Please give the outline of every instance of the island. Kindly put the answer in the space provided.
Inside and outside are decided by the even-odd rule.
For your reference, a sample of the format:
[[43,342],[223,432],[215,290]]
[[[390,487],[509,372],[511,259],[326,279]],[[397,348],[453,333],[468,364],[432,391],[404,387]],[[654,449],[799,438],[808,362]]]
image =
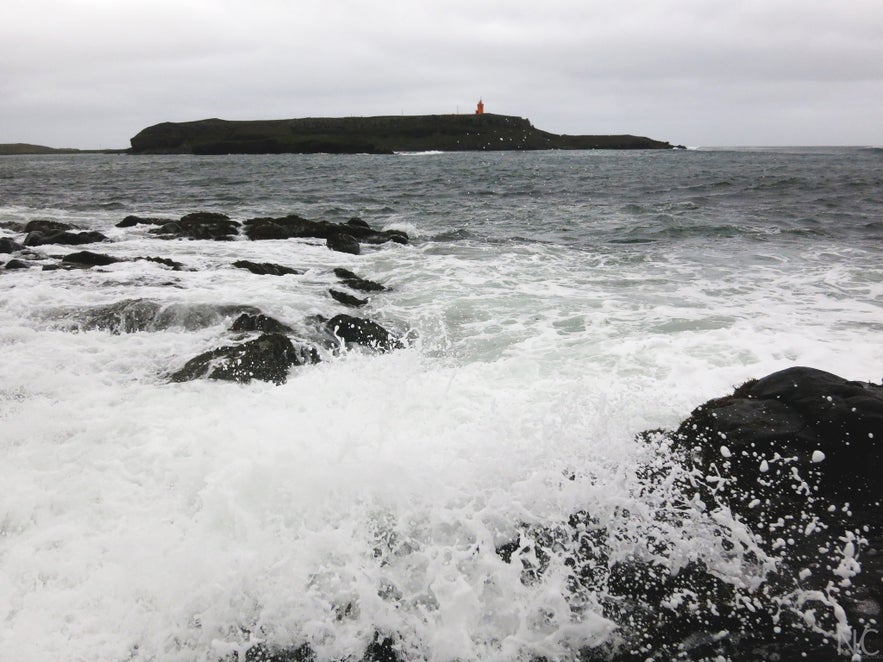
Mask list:
[[187,122],[164,122],[144,129],[132,138],[130,154],[193,154],[197,155],[302,153],[369,154],[389,154],[398,152],[448,151],[632,149],[673,149],[670,143],[632,135],[577,135],[555,134],[536,129],[527,118],[479,112],[471,114],[416,115],[233,121],[214,118]]

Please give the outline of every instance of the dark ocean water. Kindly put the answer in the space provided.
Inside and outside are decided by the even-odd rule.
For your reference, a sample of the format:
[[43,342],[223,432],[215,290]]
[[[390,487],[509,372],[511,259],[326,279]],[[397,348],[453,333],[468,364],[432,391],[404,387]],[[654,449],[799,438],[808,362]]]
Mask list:
[[[82,271],[40,271],[39,266],[72,250],[48,244],[21,255],[37,267],[0,274],[0,620],[0,648],[23,660],[220,659],[262,641],[273,647],[309,643],[322,660],[360,656],[377,632],[392,633],[409,658],[447,660],[567,659],[629,633],[604,611],[605,586],[572,599],[564,559],[554,551],[542,581],[529,583],[494,551],[526,524],[553,528],[581,510],[610,525],[610,557],[644,554],[673,572],[698,560],[739,586],[751,587],[763,573],[764,556],[733,522],[700,515],[666,529],[658,516],[671,502],[646,496],[640,470],[649,452],[634,439],[644,429],[676,426],[694,407],[746,380],[792,365],[810,365],[853,379],[878,381],[883,374],[883,153],[870,148],[708,151],[479,153],[378,156],[48,156],[0,158],[0,236],[22,240],[21,224],[37,219],[57,220],[106,233],[110,242],[85,247],[121,257],[158,256],[183,262],[185,272],[138,260]],[[379,356],[352,351],[292,371],[284,386],[201,381],[170,385],[167,376],[199,352],[230,341],[228,317],[119,335],[81,323],[95,307],[138,299],[193,312],[221,304],[254,306],[301,331],[309,317],[342,312],[327,292],[341,266],[389,286],[359,313],[412,340],[409,348]],[[199,210],[224,212],[235,220],[293,213],[340,223],[356,215],[373,226],[407,231],[410,245],[386,244],[356,256],[330,252],[321,240],[161,241],[145,227],[115,228],[125,215],[172,217]],[[230,265],[239,258],[304,269],[300,276],[256,276]],[[651,536],[665,545],[643,547]]]

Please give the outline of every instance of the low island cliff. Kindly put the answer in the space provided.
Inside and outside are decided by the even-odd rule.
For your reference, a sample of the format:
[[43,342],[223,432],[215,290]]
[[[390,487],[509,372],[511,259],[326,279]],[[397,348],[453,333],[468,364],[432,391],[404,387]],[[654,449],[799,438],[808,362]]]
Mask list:
[[672,144],[643,137],[628,135],[560,135],[538,130],[525,118],[485,113],[480,115],[459,115],[387,116],[238,121],[211,119],[188,122],[165,122],[144,129],[131,139],[131,154],[182,153],[186,154],[285,153],[361,153],[384,154],[403,151],[457,151],[575,149],[672,149]]

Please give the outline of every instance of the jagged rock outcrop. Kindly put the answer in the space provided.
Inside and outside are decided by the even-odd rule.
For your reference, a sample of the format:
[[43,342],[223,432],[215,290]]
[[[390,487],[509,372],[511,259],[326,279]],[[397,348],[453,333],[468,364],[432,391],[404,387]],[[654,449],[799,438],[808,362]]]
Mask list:
[[181,382],[201,378],[215,379],[242,382],[248,382],[254,379],[282,384],[287,380],[290,367],[314,362],[319,358],[312,348],[296,347],[287,336],[277,333],[265,333],[258,338],[236,345],[220,347],[201,354],[187,362],[184,367],[170,375],[171,382]]
[[538,130],[526,118],[486,113],[481,115],[443,115],[307,118],[276,120],[228,121],[215,118],[181,123],[165,122],[144,129],[131,139],[131,153],[229,154],[234,153],[385,153],[434,150],[449,151],[566,149],[671,149],[670,143],[632,135],[560,135]]

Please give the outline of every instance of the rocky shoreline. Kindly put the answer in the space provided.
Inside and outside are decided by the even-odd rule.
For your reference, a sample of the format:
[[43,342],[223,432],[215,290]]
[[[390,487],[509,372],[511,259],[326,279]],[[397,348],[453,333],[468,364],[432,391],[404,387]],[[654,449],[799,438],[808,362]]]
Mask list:
[[[642,557],[613,559],[607,545],[611,525],[584,511],[570,513],[556,526],[520,525],[517,536],[495,550],[502,561],[519,569],[523,583],[541,582],[553,555],[564,555],[569,569],[568,600],[575,603],[603,588],[602,615],[619,626],[619,640],[580,651],[580,660],[758,659],[834,659],[847,653],[866,660],[882,649],[880,607],[883,602],[883,494],[877,474],[882,461],[879,440],[883,434],[883,385],[853,381],[809,367],[794,367],[742,384],[730,394],[701,404],[676,429],[647,431],[637,436],[651,457],[642,468],[645,499],[661,499],[661,486],[670,487],[678,499],[659,511],[666,527],[679,527],[678,518],[707,517],[730,528],[722,546],[756,545],[757,581],[746,585],[697,560],[675,570]],[[73,329],[102,329],[114,334],[165,329],[173,326],[196,329],[232,319],[224,343],[167,370],[166,383],[202,379],[283,383],[296,371],[341,351],[389,352],[406,346],[408,341],[371,319],[341,312],[329,318],[316,315],[302,321],[298,330],[251,305],[180,305],[133,298],[108,305],[59,312],[59,320]],[[294,214],[238,222],[218,213],[199,212],[174,219],[126,216],[117,227],[147,226],[156,240],[278,240],[307,238],[324,240],[330,252],[357,254],[388,242],[408,244],[405,232],[375,229],[359,218],[341,224],[309,220]],[[0,253],[8,254],[1,271],[100,269],[124,259],[99,250],[113,245],[104,234],[55,222],[34,221],[22,226],[4,226],[16,236],[0,237]],[[341,267],[327,271],[327,294],[347,312],[384,292],[385,286]],[[306,642],[282,648],[254,644],[244,659],[279,662],[316,659]],[[295,278],[304,273],[294,265],[236,259],[230,266],[259,278]],[[398,632],[378,632],[364,653],[363,660],[404,660]],[[140,256],[162,270],[189,270],[188,265],[164,257]],[[51,256],[44,251],[51,246],[76,246],[79,250]],[[682,471],[671,472],[672,457]]]

